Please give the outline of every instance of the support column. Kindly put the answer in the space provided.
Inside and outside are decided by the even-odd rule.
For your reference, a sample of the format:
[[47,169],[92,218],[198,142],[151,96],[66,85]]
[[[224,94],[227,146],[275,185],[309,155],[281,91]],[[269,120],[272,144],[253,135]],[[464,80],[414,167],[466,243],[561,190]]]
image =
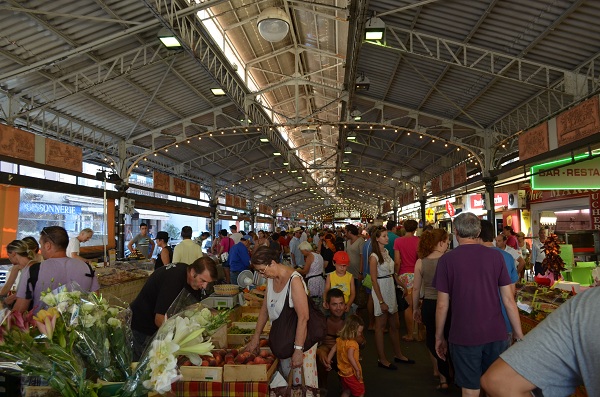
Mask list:
[[486,193],[487,197],[485,202],[489,204],[489,206],[487,209],[487,217],[490,222],[494,225],[494,229],[496,228],[495,223],[495,216],[494,193],[494,184],[499,179],[495,176],[489,176],[487,177],[481,178],[485,185]]
[[398,225],[398,200],[396,188],[394,188],[393,191],[393,196],[394,194],[393,201],[393,221],[396,226]]
[[425,226],[426,220],[426,213],[425,215],[426,209],[426,197],[422,196],[421,197],[419,200],[420,206],[421,219],[423,223],[423,226]]
[[209,206],[211,209],[211,215],[210,228],[211,238],[213,242],[217,233],[216,222],[217,224],[217,199],[214,199],[209,202]]

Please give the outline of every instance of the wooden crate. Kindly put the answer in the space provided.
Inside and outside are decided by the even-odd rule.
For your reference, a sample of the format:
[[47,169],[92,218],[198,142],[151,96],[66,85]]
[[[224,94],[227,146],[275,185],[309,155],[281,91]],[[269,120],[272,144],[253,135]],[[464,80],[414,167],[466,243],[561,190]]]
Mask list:
[[[246,345],[254,333],[246,334],[234,334],[228,333],[227,338],[228,347],[233,348],[241,346]],[[237,326],[238,328],[255,330],[256,326],[256,322],[233,322],[230,326]],[[260,339],[264,338],[268,338],[268,333],[270,330],[270,324],[266,324]]]
[[271,378],[278,366],[278,360],[275,360],[267,370],[267,364],[245,365],[225,365],[223,368],[223,382],[236,382],[240,381],[245,382],[265,382],[270,381]]
[[531,331],[534,328],[540,323],[522,314],[520,314],[521,325],[522,329],[524,335]]
[[242,311],[242,316],[248,313],[256,313],[260,311],[260,306],[254,306],[246,305],[241,307]]

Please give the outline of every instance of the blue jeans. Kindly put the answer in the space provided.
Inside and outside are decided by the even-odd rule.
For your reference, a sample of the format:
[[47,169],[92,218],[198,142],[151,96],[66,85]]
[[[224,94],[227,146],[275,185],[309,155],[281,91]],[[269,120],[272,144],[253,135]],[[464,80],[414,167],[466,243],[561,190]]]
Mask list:
[[238,284],[237,279],[238,281],[238,277],[241,272],[242,271],[230,271],[230,283],[233,284]]

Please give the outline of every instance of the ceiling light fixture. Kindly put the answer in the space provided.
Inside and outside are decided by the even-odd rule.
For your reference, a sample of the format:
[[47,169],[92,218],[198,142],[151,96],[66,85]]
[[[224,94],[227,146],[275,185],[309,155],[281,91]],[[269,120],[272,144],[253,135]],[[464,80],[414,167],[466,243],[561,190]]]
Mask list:
[[350,132],[347,136],[347,140],[350,141],[355,141],[357,138],[356,134],[352,132]]
[[346,154],[348,154],[352,153],[352,150],[350,146],[346,146],[344,150],[345,155]]
[[161,28],[157,35],[158,38],[165,47],[170,50],[177,50],[181,49],[181,44],[175,35],[171,31],[166,28]]
[[273,155],[276,156],[281,156],[281,153],[279,152],[274,152]]
[[[353,121],[361,121],[362,117],[361,112],[357,110],[353,110],[351,113],[351,117],[355,120]],[[346,128],[346,126],[343,127]]]
[[224,96],[226,95],[225,91],[221,88],[212,88],[210,89],[214,96]]
[[377,17],[371,17],[367,22],[365,26],[365,35],[364,37],[365,41],[373,42],[379,44],[385,44],[385,34],[386,26],[384,21]]
[[258,31],[264,39],[270,42],[278,42],[284,39],[287,35],[289,33],[291,22],[289,17],[285,11],[276,7],[269,7],[262,11],[258,17],[257,22]]
[[265,137],[261,137],[260,140],[260,142],[266,143],[269,142],[269,139]]
[[370,81],[368,77],[361,73],[356,79],[355,84],[355,89],[361,91],[368,91],[370,87]]

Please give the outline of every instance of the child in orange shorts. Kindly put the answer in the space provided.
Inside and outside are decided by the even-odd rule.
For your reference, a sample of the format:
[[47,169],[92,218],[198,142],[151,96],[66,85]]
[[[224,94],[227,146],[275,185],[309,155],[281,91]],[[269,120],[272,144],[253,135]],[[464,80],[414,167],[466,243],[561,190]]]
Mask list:
[[359,316],[355,315],[348,316],[342,329],[339,333],[339,336],[336,340],[336,344],[331,350],[328,356],[328,361],[331,362],[334,354],[337,354],[338,375],[340,376],[343,390],[341,396],[344,397],[363,397],[365,393],[365,389],[362,374],[362,369],[359,363],[359,345],[357,340],[362,334],[364,327],[364,322]]

